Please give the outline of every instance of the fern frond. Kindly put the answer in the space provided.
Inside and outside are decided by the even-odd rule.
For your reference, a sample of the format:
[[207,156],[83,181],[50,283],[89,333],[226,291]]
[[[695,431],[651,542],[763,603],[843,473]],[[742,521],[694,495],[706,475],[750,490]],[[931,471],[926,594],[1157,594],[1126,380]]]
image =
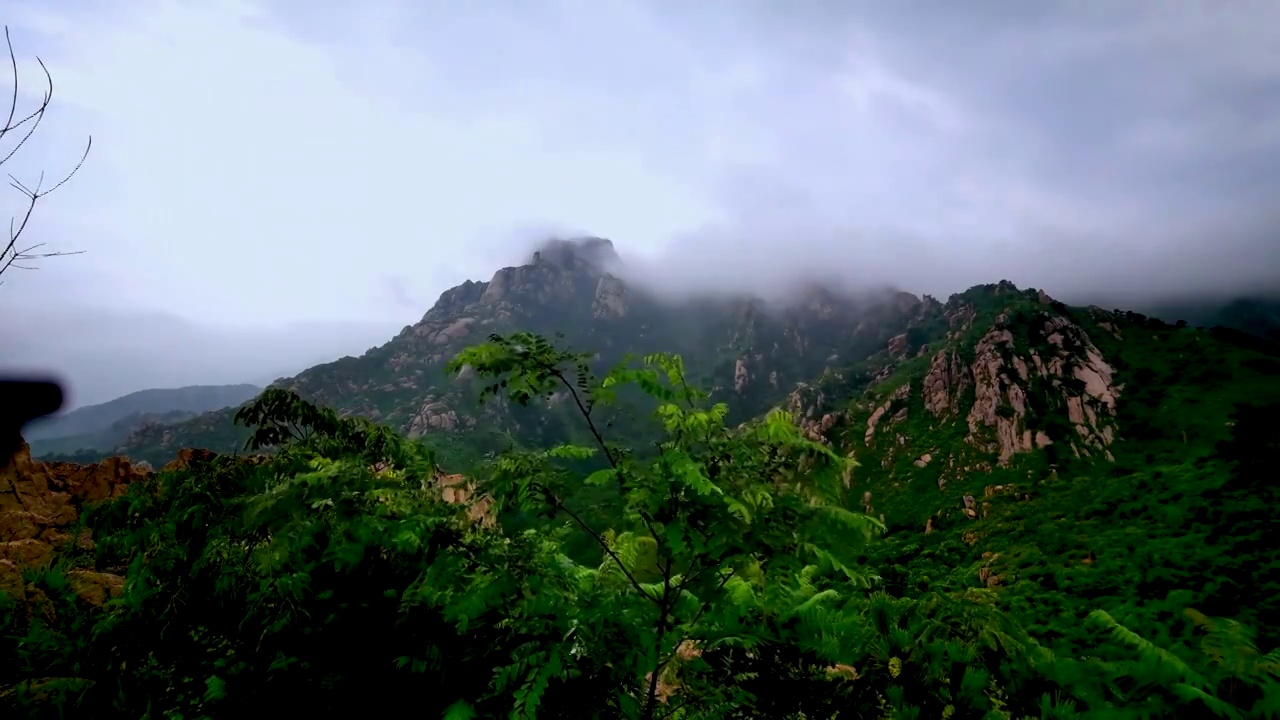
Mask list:
[[1141,637],[1118,622],[1108,612],[1101,610],[1094,610],[1086,617],[1089,621],[1105,629],[1113,639],[1135,650],[1143,661],[1170,673],[1180,682],[1198,687],[1207,686],[1206,679],[1175,654]]
[[1227,718],[1234,720],[1242,720],[1243,716],[1236,708],[1229,703],[1214,696],[1202,689],[1186,683],[1175,683],[1170,688],[1171,692],[1181,700],[1190,703],[1197,702],[1201,703],[1218,717]]

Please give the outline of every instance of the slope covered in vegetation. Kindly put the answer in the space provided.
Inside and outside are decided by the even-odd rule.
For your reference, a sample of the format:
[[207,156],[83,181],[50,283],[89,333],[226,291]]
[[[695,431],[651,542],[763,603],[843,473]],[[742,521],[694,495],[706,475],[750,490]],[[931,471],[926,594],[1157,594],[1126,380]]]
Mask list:
[[[287,389],[274,388],[237,414],[250,447],[272,454],[213,458],[155,476],[85,515],[97,545],[70,550],[53,566],[28,570],[26,603],[9,605],[0,692],[14,708],[102,717],[220,717],[277,708],[327,714],[409,706],[430,717],[1016,717],[1273,717],[1280,709],[1280,655],[1276,654],[1274,480],[1262,464],[1276,453],[1277,359],[1258,346],[1121,313],[1073,309],[1005,284],[974,289],[920,316],[918,332],[795,390],[777,409],[744,424],[729,420],[731,407],[699,391],[679,357],[659,354],[613,369],[533,335],[497,336],[454,355],[447,372],[503,412],[565,407],[564,439],[520,443],[449,476],[428,441],[313,405]],[[87,566],[124,577],[117,597],[96,608],[72,591],[68,569]]]
[[[1194,667],[1203,646],[1207,615],[1231,619],[1216,626],[1270,649],[1280,643],[1277,548],[1280,544],[1271,510],[1280,499],[1280,487],[1263,464],[1280,442],[1280,354],[1276,346],[1230,330],[1199,331],[1130,313],[1071,308],[1007,287],[994,296],[971,293],[955,299],[947,338],[916,358],[901,359],[882,368],[881,378],[843,408],[832,438],[862,462],[866,507],[886,521],[889,532],[867,556],[882,572],[888,592],[914,598],[934,592],[981,592],[1055,656],[1132,664],[1132,656],[1121,646],[1097,649],[1096,632],[1119,623],[1169,654],[1142,680],[1123,687],[1130,709],[1174,714],[1154,679],[1173,667]],[[1064,672],[1083,681],[1087,664],[1066,663]],[[1181,716],[1212,715],[1206,707],[1183,707]],[[1247,706],[1259,697],[1235,685],[1242,698]],[[1225,662],[1220,650],[1210,650],[1215,662]]]

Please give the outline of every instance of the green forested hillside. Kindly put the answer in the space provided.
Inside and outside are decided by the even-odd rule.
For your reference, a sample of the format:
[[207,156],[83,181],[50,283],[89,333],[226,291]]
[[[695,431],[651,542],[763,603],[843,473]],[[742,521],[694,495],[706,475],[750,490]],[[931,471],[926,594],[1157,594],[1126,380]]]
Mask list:
[[[984,332],[984,341],[1008,332],[1003,347],[980,341],[967,353],[967,338],[939,352],[957,352],[962,364],[1001,366],[999,372],[952,392],[962,412],[931,413],[927,405],[938,401],[939,373],[913,369],[876,384],[851,408],[845,439],[868,470],[862,473],[875,512],[884,514],[891,530],[869,554],[895,592],[911,597],[940,590],[989,589],[991,600],[1059,658],[1081,658],[1096,653],[1109,662],[1131,662],[1125,648],[1098,647],[1099,611],[1193,665],[1204,630],[1197,612],[1238,621],[1255,632],[1259,647],[1275,648],[1280,640],[1276,527],[1268,515],[1280,496],[1274,473],[1263,469],[1261,458],[1273,454],[1280,437],[1274,418],[1280,407],[1280,357],[1275,348],[1234,333],[1194,331],[1133,314],[1019,304],[1003,308],[1004,320]],[[913,383],[925,392],[910,392],[889,407],[904,414],[897,423],[891,415],[869,443],[864,432],[871,407]],[[1047,385],[1035,368],[1075,344],[1079,370]],[[1006,463],[984,459],[974,449],[987,441],[1015,450]],[[1072,393],[1084,398],[1082,423],[1071,423]],[[1072,390],[1070,379],[1098,380],[1096,368],[1108,382]],[[1166,697],[1130,698],[1130,703],[1160,708]],[[983,395],[996,419],[974,411]],[[1038,449],[1043,431],[1053,444]],[[1114,410],[1097,399],[1114,398]]]
[[[237,410],[168,429],[171,443],[204,437],[257,454],[203,460],[154,476],[84,516],[97,545],[69,548],[53,566],[28,570],[26,598],[46,597],[51,606],[11,605],[0,659],[0,695],[15,711],[95,717],[222,717],[276,710],[329,716],[410,707],[425,717],[664,718],[1270,718],[1280,715],[1280,571],[1273,513],[1280,495],[1271,462],[1280,448],[1280,349],[1256,335],[1171,325],[1135,313],[1069,306],[1005,282],[973,288],[941,302],[896,296],[873,303],[844,300],[765,312],[750,303],[710,303],[696,316],[630,296],[623,315],[582,310],[627,290],[566,255],[450,291],[424,320],[382,348],[310,371]],[[77,597],[68,575],[84,568],[123,577],[120,595],[99,608]],[[545,308],[562,307],[563,327]]]

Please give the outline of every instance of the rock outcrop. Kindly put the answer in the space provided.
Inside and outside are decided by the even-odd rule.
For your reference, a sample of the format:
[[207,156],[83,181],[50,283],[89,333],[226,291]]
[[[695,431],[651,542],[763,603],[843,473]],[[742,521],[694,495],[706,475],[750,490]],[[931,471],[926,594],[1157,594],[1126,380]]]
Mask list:
[[827,397],[821,388],[806,383],[801,385],[788,395],[782,407],[794,416],[801,430],[809,440],[831,445],[830,431],[846,418],[844,411],[834,411],[828,407]]
[[[1114,371],[1082,328],[1060,316],[1044,318],[1043,331],[1051,350],[1043,356],[1032,350],[1032,361],[1036,371],[1042,376],[1051,378],[1055,387],[1063,387],[1069,418],[1079,436],[1080,444],[1072,443],[1073,451],[1087,455],[1092,447],[1109,459],[1113,459],[1108,447],[1114,442],[1117,430],[1115,422],[1116,404],[1122,388],[1114,382]],[[1075,383],[1066,383],[1068,377]]]
[[[194,448],[184,448],[177,453],[177,457],[163,466],[161,471],[170,472],[190,468],[201,463],[209,462],[216,458],[217,454],[206,449]],[[266,460],[268,456],[259,454],[258,455],[240,456],[243,460],[254,463],[259,463]]]
[[[1115,460],[1110,449],[1117,437],[1116,406],[1123,387],[1116,382],[1114,368],[1067,308],[1043,293],[1019,291],[1009,282],[974,288],[933,309],[923,322],[933,328],[922,335],[927,353],[905,347],[902,334],[891,338],[884,352],[869,359],[861,371],[868,388],[869,402],[861,405],[866,424],[860,439],[892,482],[910,482],[924,471],[944,491],[949,480],[1010,465],[1016,456],[1051,447],[1050,462],[1064,451],[1083,457]],[[928,359],[927,369],[903,371],[904,365],[920,355]],[[924,422],[908,422],[907,413],[921,406]],[[1088,321],[1097,325],[1107,320],[1093,312]],[[1003,294],[1008,300],[992,301]]]
[[936,417],[959,412],[965,390],[972,385],[972,377],[969,367],[962,362],[955,350],[941,350],[933,358],[922,386],[925,409]]
[[626,298],[626,287],[622,281],[612,275],[604,274],[598,282],[594,298],[592,311],[595,318],[620,318],[626,315],[627,311]]
[[[132,463],[128,458],[113,457],[91,464],[33,460],[25,442],[0,471],[0,592],[12,597],[29,610],[39,604],[42,598],[39,592],[24,582],[22,573],[47,565],[63,552],[71,549],[92,550],[94,541],[87,531],[75,531],[81,512],[92,504],[120,497],[134,484],[148,482],[154,474],[148,463]],[[99,605],[122,590],[124,579],[118,574],[82,568],[69,571],[67,577],[71,588],[84,602]],[[187,448],[179,451],[176,458],[163,467],[162,471],[174,471],[212,460],[217,455],[207,450]],[[249,462],[261,461],[265,456],[247,456]]]
[[946,311],[944,316],[948,325],[947,339],[951,339],[958,336],[970,328],[976,316],[976,310],[972,304],[966,303]]
[[1013,455],[1051,444],[1055,441],[1042,427],[1033,427],[1028,415],[1028,392],[1041,393],[1045,406],[1052,410],[1064,409],[1078,437],[1056,439],[1068,442],[1075,454],[1090,454],[1090,448],[1113,460],[1108,448],[1116,437],[1115,404],[1121,388],[1113,382],[1114,371],[1082,328],[1063,316],[1043,313],[1031,323],[1031,349],[1019,354],[1005,315],[978,341],[971,370],[975,398],[967,416],[970,444],[997,453],[1001,465],[1007,465]]
[[[910,396],[911,385],[907,383],[897,388],[884,402],[873,411],[867,423],[867,427],[864,437],[864,442],[870,445],[882,420],[895,404],[906,400]],[[906,418],[906,408],[902,407],[891,417],[895,421],[900,421]]]
[[474,483],[461,474],[448,474],[437,471],[432,478],[432,486],[439,491],[441,499],[446,503],[466,507],[469,520],[485,528],[496,527],[497,519],[493,507],[493,499],[487,495],[477,496]]
[[[1000,463],[1005,465],[1014,454],[1032,450],[1031,430],[1025,428],[1026,402],[1026,390],[1009,376],[1005,353],[1013,348],[1013,337],[1010,331],[1001,327],[994,327],[978,343],[972,370],[975,397],[967,418],[970,433],[967,440],[972,444],[997,451]],[[991,448],[979,431],[981,427],[994,429],[995,447]],[[1026,365],[1018,365],[1020,372]]]
[[429,394],[415,416],[411,420],[407,429],[409,437],[418,437],[428,432],[453,430],[463,425],[472,426],[475,422],[474,418],[466,417],[459,417],[458,413],[449,407],[446,401]]
[[[71,546],[92,548],[92,539],[85,533],[71,534],[81,511],[87,505],[120,496],[133,483],[147,480],[151,473],[133,464],[126,458],[110,458],[99,463],[84,465],[62,462],[38,462],[31,458],[29,447],[24,443],[0,471],[0,590],[26,604],[39,599],[23,580],[23,571],[38,568],[50,562],[61,549]],[[124,586],[121,576],[89,570],[76,570],[69,577],[72,589],[87,602],[99,603]]]

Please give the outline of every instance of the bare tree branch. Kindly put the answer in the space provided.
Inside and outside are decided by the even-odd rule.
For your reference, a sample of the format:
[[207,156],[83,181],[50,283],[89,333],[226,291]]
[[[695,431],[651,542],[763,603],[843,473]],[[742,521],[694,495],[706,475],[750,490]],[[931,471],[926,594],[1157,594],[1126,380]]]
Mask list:
[[[23,247],[19,240],[27,227],[37,203],[70,180],[82,166],[92,146],[92,137],[90,136],[83,153],[73,169],[60,180],[49,187],[44,186],[45,177],[43,172],[33,187],[8,174],[11,186],[26,198],[26,209],[10,220],[7,240],[1,240],[3,249],[0,253],[0,276],[10,269],[34,269],[33,261],[51,257],[79,254],[84,251],[56,252],[35,252],[45,244],[39,243]],[[53,82],[48,69],[40,58],[36,59],[44,75],[46,87],[42,100],[36,109],[18,119],[19,80],[18,65],[8,26],[5,26],[5,36],[10,62],[13,85],[7,119],[0,128],[0,144],[9,135],[21,132],[21,136],[7,153],[0,146],[0,167],[11,160],[32,136],[44,117],[53,96]]]

